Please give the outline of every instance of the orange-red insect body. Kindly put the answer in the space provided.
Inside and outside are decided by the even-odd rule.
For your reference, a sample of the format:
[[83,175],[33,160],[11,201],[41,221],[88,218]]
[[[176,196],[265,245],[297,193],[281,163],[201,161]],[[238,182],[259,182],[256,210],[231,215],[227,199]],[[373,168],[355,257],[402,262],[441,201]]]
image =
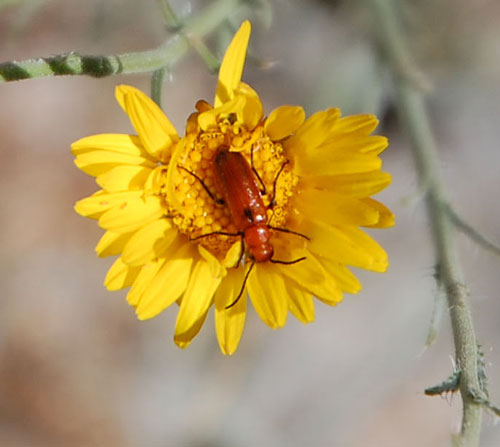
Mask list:
[[214,159],[215,184],[229,209],[233,222],[237,229],[242,235],[251,259],[256,262],[265,262],[271,260],[274,252],[273,247],[270,242],[271,232],[268,223],[267,208],[264,204],[256,177],[247,161],[240,152],[230,152],[228,147],[222,147]]

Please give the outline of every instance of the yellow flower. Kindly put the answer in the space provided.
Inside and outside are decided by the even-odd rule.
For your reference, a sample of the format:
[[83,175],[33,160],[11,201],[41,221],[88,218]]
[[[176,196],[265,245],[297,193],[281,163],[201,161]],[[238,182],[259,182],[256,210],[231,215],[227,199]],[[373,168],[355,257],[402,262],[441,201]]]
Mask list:
[[98,256],[120,255],[108,272],[104,284],[110,291],[130,287],[127,298],[141,320],[152,318],[176,301],[179,306],[174,339],[181,348],[186,347],[201,329],[210,307],[214,305],[217,336],[223,354],[234,354],[240,341],[246,317],[247,293],[260,318],[272,328],[284,327],[289,311],[304,324],[314,320],[314,297],[332,306],[341,301],[343,292],[357,293],[362,286],[346,265],[384,272],[389,264],[385,251],[358,227],[381,228],[392,226],[394,216],[385,206],[370,197],[389,185],[391,176],[381,171],[380,153],[388,146],[384,136],[369,136],[379,123],[373,115],[340,116],[338,108],[319,111],[307,119],[300,106],[280,106],[265,118],[259,95],[241,79],[251,27],[247,20],[236,34],[223,58],[213,107],[205,101],[198,101],[195,112],[187,120],[185,136],[180,137],[175,128],[158,106],[139,90],[123,85],[116,89],[117,100],[130,118],[138,135],[104,134],[83,138],[71,146],[77,167],[94,177],[102,189],[77,203],[75,209],[81,215],[95,219],[106,231],[96,247]]

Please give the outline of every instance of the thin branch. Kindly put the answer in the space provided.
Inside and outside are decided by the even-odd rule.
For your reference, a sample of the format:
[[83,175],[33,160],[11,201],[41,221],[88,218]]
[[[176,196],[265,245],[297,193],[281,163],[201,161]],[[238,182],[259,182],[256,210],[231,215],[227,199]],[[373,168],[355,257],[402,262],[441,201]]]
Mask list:
[[175,13],[168,0],[159,0],[160,6],[166,23],[168,27],[186,39],[187,41],[200,56],[212,73],[216,73],[218,70],[220,65],[220,61],[206,45],[202,39],[198,35],[190,33],[186,30],[184,22],[180,20]]
[[165,76],[167,72],[167,68],[161,68],[161,69],[154,71],[152,75],[151,82],[151,97],[156,104],[161,108],[161,98],[163,85]]
[[429,327],[425,345],[425,348],[427,348],[434,344],[437,338],[441,324],[442,318],[445,310],[446,304],[446,295],[444,289],[443,291],[442,283],[438,281],[437,288],[434,299],[433,309],[431,317],[431,321]]
[[431,226],[439,269],[439,281],[443,286],[447,297],[454,338],[456,360],[460,373],[459,387],[463,403],[463,415],[460,435],[457,438],[457,446],[475,447],[479,445],[482,414],[482,406],[478,401],[478,396],[487,399],[479,381],[477,344],[468,299],[468,293],[463,281],[463,276],[454,236],[454,226],[442,203],[448,203],[438,159],[436,145],[420,87],[412,73],[413,67],[396,12],[394,3],[390,0],[366,0],[373,11],[373,23],[375,23],[381,49],[387,60],[393,74],[400,119],[406,128],[409,136],[420,179],[427,186],[425,198]]
[[[0,9],[4,8],[5,7],[14,5],[19,4],[19,6],[24,6],[21,4],[26,3],[28,3],[28,0],[0,0]],[[30,6],[31,7],[34,3],[37,6],[42,3],[47,0],[36,0],[38,1],[29,0],[29,2],[28,6]]]
[[430,387],[424,390],[424,394],[431,396],[439,395],[456,392],[459,388],[460,376],[460,370],[456,370],[444,381],[438,385]]
[[180,21],[175,13],[168,0],[158,0],[158,3],[164,17],[166,23],[169,28],[176,30],[176,31],[180,29],[182,25]]
[[[0,63],[0,82],[14,81],[35,78],[68,75],[86,75],[98,78],[118,74],[129,74],[151,72],[167,66],[171,66],[189,49],[190,45],[186,39],[179,36],[175,36],[155,49],[138,52],[107,56],[97,55],[83,55],[73,52],[50,57]],[[196,35],[200,39],[213,31],[226,20],[229,14],[240,6],[238,0],[218,0],[210,3],[199,15],[188,18],[183,27],[183,32],[187,35]]]
[[[487,387],[487,377],[485,373],[484,355],[479,345],[478,348],[478,374],[480,387],[483,392],[480,396],[472,395],[472,398],[480,405],[485,408],[493,414],[500,417],[500,409],[491,403],[488,398]],[[461,370],[455,370],[447,379],[438,385],[425,389],[425,394],[431,396],[452,394],[459,390],[461,375]]]
[[492,252],[500,257],[500,248],[492,242],[484,235],[467,222],[447,203],[446,209],[453,224],[459,229],[467,236],[479,245],[487,250]]

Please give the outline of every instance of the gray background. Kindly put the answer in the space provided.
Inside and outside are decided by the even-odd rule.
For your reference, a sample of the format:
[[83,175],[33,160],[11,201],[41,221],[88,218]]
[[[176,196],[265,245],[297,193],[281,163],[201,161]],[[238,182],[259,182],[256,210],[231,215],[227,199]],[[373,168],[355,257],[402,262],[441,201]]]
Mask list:
[[[407,140],[394,114],[392,91],[386,73],[378,65],[369,34],[370,15],[361,2],[272,1],[273,21],[269,29],[256,19],[251,43],[253,55],[274,63],[264,70],[248,62],[244,77],[261,95],[267,113],[280,104],[303,104],[309,114],[328,106],[341,106],[345,113],[375,112],[385,118],[379,132],[389,135],[391,144],[383,156],[385,169],[393,174],[393,185],[378,197],[396,212],[397,227],[372,233],[388,251],[392,265],[386,274],[357,272],[365,288],[358,296],[348,296],[334,309],[317,302],[315,323],[305,326],[291,318],[284,329],[272,332],[250,309],[241,346],[234,357],[224,357],[218,350],[211,316],[189,349],[181,351],[172,342],[176,311],[175,306],[149,322],[139,322],[125,300],[125,292],[108,293],[101,285],[112,259],[97,260],[93,250],[102,232],[93,221],[75,215],[73,202],[97,190],[93,180],[75,169],[69,149],[71,141],[95,133],[133,131],[117,104],[112,93],[117,83],[129,83],[149,91],[148,76],[115,77],[101,80],[80,77],[34,80],[0,85],[0,245],[0,445],[241,446],[445,446],[459,426],[461,408],[459,396],[427,398],[422,390],[443,380],[451,372],[453,348],[446,314],[436,346],[423,349],[434,301],[433,254],[426,217]],[[437,6],[429,1],[410,2],[401,9],[413,51],[429,82],[428,106],[439,147],[443,170],[456,210],[499,243],[500,79],[500,5],[493,1],[444,1]],[[44,0],[0,3],[0,61],[70,52],[106,54],[156,47],[166,35],[155,1]],[[500,402],[499,259],[460,235],[459,242],[478,335],[486,353],[492,400]],[[175,67],[164,89],[164,108],[180,133],[198,98],[212,100],[216,82],[197,55],[192,52]],[[500,445],[500,428],[491,416],[485,416],[483,446]],[[195,13],[207,2],[192,1],[189,5]],[[177,1],[181,11],[187,13],[186,2]]]

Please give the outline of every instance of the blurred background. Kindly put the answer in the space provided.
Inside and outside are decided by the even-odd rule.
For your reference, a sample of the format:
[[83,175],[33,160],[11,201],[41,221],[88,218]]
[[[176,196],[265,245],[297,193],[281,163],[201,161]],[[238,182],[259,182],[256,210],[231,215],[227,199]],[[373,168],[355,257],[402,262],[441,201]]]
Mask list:
[[[69,144],[86,135],[109,132],[132,133],[132,127],[114,100],[114,85],[127,82],[149,92],[149,75],[119,76],[98,80],[85,77],[62,77],[0,84],[0,244],[0,446],[85,445],[210,447],[215,446],[443,446],[460,426],[460,396],[426,397],[423,390],[444,380],[452,372],[454,351],[447,314],[436,344],[424,349],[435,296],[433,249],[407,138],[396,117],[390,79],[373,46],[371,15],[364,2],[278,0],[245,2],[246,8],[227,15],[235,28],[247,16],[254,21],[250,55],[243,78],[261,94],[267,112],[282,104],[303,104],[308,114],[330,106],[341,106],[344,113],[376,113],[382,118],[378,132],[389,136],[391,144],[383,155],[385,169],[393,174],[393,185],[378,197],[396,213],[397,225],[392,230],[370,232],[389,252],[391,266],[386,275],[357,271],[365,290],[334,308],[316,303],[316,322],[306,326],[291,318],[284,329],[272,331],[250,309],[240,348],[233,357],[224,357],[217,346],[212,316],[188,350],[178,350],[172,340],[177,309],[175,305],[151,321],[139,322],[125,300],[126,292],[107,292],[101,284],[113,259],[98,259],[93,250],[103,231],[73,211],[73,202],[96,191],[95,183],[74,167]],[[500,146],[500,3],[492,0],[441,0],[397,2],[413,53],[429,84],[428,105],[439,148],[442,167],[456,210],[498,244],[500,240]],[[0,0],[0,61],[19,60],[75,51],[84,54],[110,54],[151,49],[169,37],[156,1],[112,0]],[[500,260],[461,235],[459,243],[478,336],[485,352],[491,401],[500,404]],[[180,133],[198,98],[212,100],[217,79],[193,50],[171,70],[164,89],[162,105]],[[172,5],[180,17],[201,13],[213,1],[172,1]],[[483,446],[500,445],[500,427],[491,415],[484,416]],[[206,41],[220,58],[231,34],[226,27]]]

